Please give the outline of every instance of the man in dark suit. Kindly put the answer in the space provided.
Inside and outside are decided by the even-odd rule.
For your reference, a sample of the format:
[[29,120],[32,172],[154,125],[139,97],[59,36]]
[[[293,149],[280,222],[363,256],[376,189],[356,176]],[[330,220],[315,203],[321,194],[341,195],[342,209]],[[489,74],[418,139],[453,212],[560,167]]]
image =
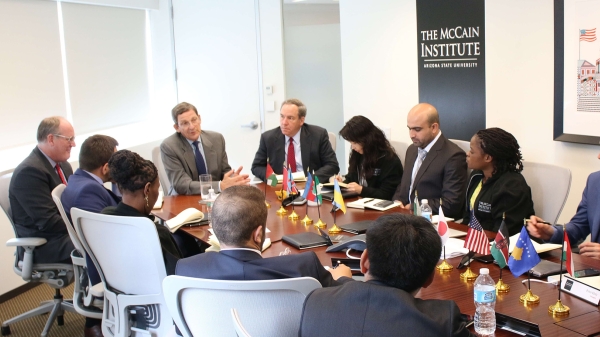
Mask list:
[[466,327],[466,323],[461,317],[460,310],[454,301],[446,300],[423,300],[414,297],[419,291],[432,283],[435,273],[435,267],[440,257],[442,247],[440,237],[430,222],[418,216],[403,214],[382,215],[368,230],[366,240],[367,248],[361,256],[360,267],[365,276],[365,282],[348,282],[339,287],[316,289],[305,300],[299,333],[300,337],[317,336],[350,336],[373,337],[402,335],[402,331],[409,335],[438,337],[449,336],[473,336]]
[[[75,146],[74,128],[64,117],[47,117],[38,125],[37,136],[38,144],[27,158],[17,166],[13,173],[9,189],[9,197],[14,225],[18,237],[39,237],[47,239],[47,243],[35,249],[33,255],[33,263],[71,263],[70,254],[74,247],[71,241],[65,224],[51,196],[51,191],[58,185],[66,182],[68,178],[73,172],[71,166],[67,161],[70,156],[71,148]],[[19,257],[22,258],[24,251],[19,248]]]
[[411,109],[407,117],[407,124],[412,143],[406,151],[404,175],[392,199],[400,203],[409,210],[417,194],[419,200],[427,199],[432,209],[434,214],[438,214],[441,198],[443,211],[446,216],[457,219],[462,218],[464,208],[468,174],[466,160],[466,153],[455,144],[448,140],[441,132],[438,112],[435,107],[427,103],[421,103]]
[[230,167],[225,149],[225,140],[221,134],[213,131],[201,130],[201,119],[195,106],[185,102],[181,102],[172,109],[172,116],[176,133],[165,139],[160,146],[162,160],[169,180],[172,186],[169,195],[181,195],[200,194],[199,174],[211,174],[213,183],[213,189],[218,192],[234,185],[247,184],[249,180],[247,174],[240,174],[242,167],[238,168],[235,172]]
[[280,256],[262,259],[261,251],[265,238],[267,211],[264,201],[264,196],[260,190],[250,186],[233,186],[222,192],[215,202],[212,213],[212,224],[214,232],[220,244],[220,252],[209,252],[179,260],[176,269],[176,275],[203,278],[225,280],[262,280],[301,277],[312,277],[318,280],[324,287],[339,285],[338,278],[342,278],[341,282],[350,281],[351,273],[349,268],[343,265],[328,271],[322,266],[314,252]]
[[339,173],[339,165],[334,151],[329,141],[327,129],[304,123],[307,110],[305,105],[298,99],[288,99],[282,103],[280,111],[280,127],[264,132],[261,136],[259,147],[254,159],[251,170],[255,176],[265,181],[267,159],[276,174],[282,174],[284,162],[288,165],[293,172],[302,172],[306,174],[308,169],[315,172],[320,181],[328,181],[331,176]]
[[[61,199],[65,211],[70,219],[70,211],[73,206],[91,212],[100,213],[105,207],[117,205],[122,198],[105,188],[103,184],[111,180],[108,165],[108,161],[113,153],[116,152],[118,143],[115,139],[109,136],[101,135],[94,135],[89,137],[82,143],[79,155],[79,167],[74,174],[69,177],[67,186],[62,194]],[[102,336],[101,325],[101,320],[86,317],[84,336]],[[86,263],[90,284],[94,285],[102,281],[94,264],[89,255],[86,255]]]

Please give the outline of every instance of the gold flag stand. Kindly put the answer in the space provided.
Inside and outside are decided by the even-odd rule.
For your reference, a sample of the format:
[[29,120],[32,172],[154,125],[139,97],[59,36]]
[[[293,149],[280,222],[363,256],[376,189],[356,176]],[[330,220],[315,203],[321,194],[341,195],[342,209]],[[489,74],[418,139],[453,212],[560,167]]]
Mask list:
[[460,274],[460,278],[463,280],[470,281],[475,280],[478,276],[478,274],[474,273],[470,268],[470,266],[468,266],[466,271]]
[[328,233],[331,234],[337,234],[341,233],[342,230],[334,223],[333,227],[328,230]]
[[498,282],[497,282],[495,286],[497,293],[508,293],[510,290],[510,285],[507,284],[502,281],[502,278],[500,278]]
[[319,218],[318,222],[317,222],[313,225],[318,228],[326,228],[327,224],[324,222]]
[[550,313],[554,316],[564,316],[569,315],[570,309],[568,306],[563,305],[560,299],[553,305],[549,306],[548,311]]
[[446,259],[444,259],[441,264],[440,264],[436,267],[438,271],[443,272],[447,272],[452,270],[453,268],[453,266],[448,263]]
[[309,218],[307,214],[306,214],[304,218],[301,220],[302,224],[306,225],[305,226],[309,225],[313,223],[313,220]]
[[277,212],[276,210],[276,214],[280,216],[285,216],[283,215],[287,214],[287,210],[282,206],[280,206],[280,208]]
[[294,209],[290,215],[288,215],[288,219],[289,219],[294,221],[299,219],[299,217],[297,213],[296,213]]
[[531,289],[528,289],[527,293],[519,297],[519,301],[525,305],[534,304],[538,304],[540,300],[539,296],[538,295],[534,295],[531,291]]

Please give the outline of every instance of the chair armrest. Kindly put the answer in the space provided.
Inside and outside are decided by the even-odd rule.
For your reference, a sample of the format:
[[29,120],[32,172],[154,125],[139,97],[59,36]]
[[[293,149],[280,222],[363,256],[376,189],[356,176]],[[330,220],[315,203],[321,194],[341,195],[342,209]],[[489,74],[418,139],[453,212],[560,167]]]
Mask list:
[[92,296],[100,298],[103,298],[104,296],[104,286],[102,282],[101,282],[97,284],[93,286],[92,285],[91,292]]
[[6,242],[6,246],[20,246],[22,247],[27,246],[36,247],[44,244],[48,241],[47,240],[43,238],[29,237],[27,238],[14,238],[10,239]]

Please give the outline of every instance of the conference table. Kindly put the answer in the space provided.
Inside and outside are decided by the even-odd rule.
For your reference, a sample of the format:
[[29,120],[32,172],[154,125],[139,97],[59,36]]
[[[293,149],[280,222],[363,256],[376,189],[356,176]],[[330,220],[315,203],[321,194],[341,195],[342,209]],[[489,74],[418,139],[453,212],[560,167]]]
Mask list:
[[[497,294],[496,312],[539,325],[541,336],[591,336],[600,335],[600,314],[598,307],[571,295],[563,292],[561,296],[562,303],[570,308],[569,316],[555,317],[548,313],[548,307],[556,303],[558,298],[558,290],[555,285],[531,281],[531,292],[541,298],[539,304],[523,305],[519,300],[519,296],[527,292],[527,283],[522,282],[528,279],[524,276],[516,278],[505,268],[502,274],[502,280],[510,286],[510,292]],[[306,232],[319,232],[313,225],[305,225],[300,221],[307,213],[307,205],[295,206],[295,210],[300,219],[293,221],[288,218],[293,206],[285,207],[288,213],[282,216],[275,214],[281,205],[275,194],[276,189],[266,186],[266,200],[270,205],[267,222],[267,227],[270,231],[267,235],[272,242],[271,246],[262,253],[263,257],[274,257],[288,249],[293,255],[306,250],[299,250],[280,240],[283,235]],[[448,272],[435,271],[434,282],[427,288],[422,289],[416,296],[423,299],[441,299],[454,300],[463,314],[474,315],[473,289],[474,281],[467,281],[459,278],[464,269],[457,270],[461,257],[447,259],[454,268]],[[171,219],[184,209],[195,208],[206,213],[206,205],[200,202],[200,195],[192,196],[170,196],[164,198],[163,207],[159,210],[154,210],[152,214],[165,221]],[[338,210],[336,222],[338,226],[364,220],[375,220],[381,215],[407,211],[397,207],[385,212],[348,208],[345,214]],[[326,253],[326,247],[312,248],[324,266],[331,266],[333,260],[347,257],[345,252]],[[193,227],[181,227],[183,231],[202,241],[207,242],[209,236],[208,225]],[[573,254],[575,269],[593,268],[600,269],[600,261]],[[496,264],[489,264],[473,261],[470,266],[473,272],[478,274],[480,268],[489,268],[493,279],[497,282],[501,271]],[[331,202],[325,201],[320,207],[321,218],[330,229],[333,225],[333,216]],[[555,262],[560,262],[560,249],[539,254],[541,258]],[[317,207],[308,206],[308,216],[316,222],[319,218]],[[467,232],[467,225],[449,222],[449,228]],[[505,330],[497,329],[495,336],[519,336],[519,334]],[[488,238],[493,239],[496,233],[486,232]],[[265,190],[264,184],[259,184],[258,188]],[[342,232],[341,235],[353,236],[353,234]],[[355,258],[360,255],[354,252]]]

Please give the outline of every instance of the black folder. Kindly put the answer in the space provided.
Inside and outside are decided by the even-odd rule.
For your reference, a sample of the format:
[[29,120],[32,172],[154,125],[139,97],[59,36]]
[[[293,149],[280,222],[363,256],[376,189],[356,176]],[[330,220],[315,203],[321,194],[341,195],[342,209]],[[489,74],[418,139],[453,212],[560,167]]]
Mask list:
[[[334,196],[334,192],[333,187],[323,187],[321,191],[322,198],[326,200],[332,201]],[[340,191],[342,195],[343,199],[351,198],[359,196],[358,195],[358,193],[354,192],[342,187],[340,187]]]
[[361,234],[366,233],[367,230],[371,225],[374,221],[372,220],[363,220],[365,221],[360,221],[344,225],[340,227],[343,231],[355,234]]
[[293,246],[298,249],[304,249],[317,247],[324,246],[328,244],[327,240],[318,234],[311,232],[306,232],[304,233],[299,233],[295,234],[285,235],[282,238],[283,241]]

